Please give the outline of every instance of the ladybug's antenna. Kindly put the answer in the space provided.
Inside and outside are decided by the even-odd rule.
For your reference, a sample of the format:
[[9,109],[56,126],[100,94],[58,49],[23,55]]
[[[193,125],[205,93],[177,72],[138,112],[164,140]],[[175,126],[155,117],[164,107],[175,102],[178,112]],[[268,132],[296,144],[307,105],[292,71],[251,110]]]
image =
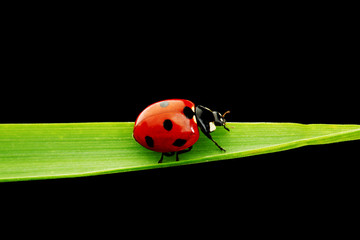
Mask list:
[[226,114],[230,113],[230,111],[226,111],[222,116],[224,118]]
[[224,122],[223,127],[228,131],[230,131],[230,129],[225,126],[226,124],[225,115],[229,113],[230,113],[230,111],[226,111],[222,116],[222,117],[224,120]]

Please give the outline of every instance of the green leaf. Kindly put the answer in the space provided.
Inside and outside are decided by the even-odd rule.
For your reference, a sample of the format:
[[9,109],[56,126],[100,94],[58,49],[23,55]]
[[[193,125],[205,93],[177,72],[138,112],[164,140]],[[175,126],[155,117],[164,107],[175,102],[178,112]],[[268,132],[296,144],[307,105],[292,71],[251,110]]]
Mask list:
[[338,125],[316,124],[307,125],[291,123],[229,123],[230,132],[220,128],[211,135],[227,152],[222,152],[202,134],[191,152],[180,155],[180,162],[175,162],[175,156],[164,158],[164,163],[158,164],[160,153],[153,152],[142,147],[132,139],[133,123],[127,122],[109,123],[70,123],[48,124],[0,124],[0,181],[15,181],[87,176],[175,166],[236,158],[287,150],[308,145],[326,144],[360,139],[360,125]]

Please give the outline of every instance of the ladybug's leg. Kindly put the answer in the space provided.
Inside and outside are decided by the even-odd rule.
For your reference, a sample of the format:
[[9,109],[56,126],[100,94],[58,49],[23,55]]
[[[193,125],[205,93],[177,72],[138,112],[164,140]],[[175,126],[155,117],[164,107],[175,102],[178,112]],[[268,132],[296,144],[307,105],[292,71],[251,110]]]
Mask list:
[[221,147],[214,139],[213,141],[212,135],[211,137],[210,133],[204,133],[210,140],[214,142],[217,147],[222,151],[226,152],[226,150]]
[[162,163],[164,154],[163,152],[161,155],[160,161],[159,159],[158,163]]
[[162,153],[161,158],[158,162],[158,163],[162,163],[163,159],[164,154],[166,156],[172,156],[176,153],[174,152],[168,152],[170,153],[164,152],[166,153]]
[[190,146],[189,148],[176,152],[176,161],[179,161],[179,159],[178,155],[184,153],[191,151],[193,146]]
[[211,139],[220,150],[226,152],[226,150],[221,147],[216,141],[211,138]]

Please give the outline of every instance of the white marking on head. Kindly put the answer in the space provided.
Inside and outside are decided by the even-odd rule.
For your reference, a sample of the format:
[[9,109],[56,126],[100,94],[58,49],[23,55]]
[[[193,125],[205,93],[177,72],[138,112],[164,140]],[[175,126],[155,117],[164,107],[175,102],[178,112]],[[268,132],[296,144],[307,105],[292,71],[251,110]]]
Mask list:
[[193,110],[194,114],[193,119],[196,124],[197,124],[196,114],[195,105],[194,106],[193,105],[191,109]]
[[216,130],[216,126],[215,126],[214,122],[209,122],[210,130],[210,132],[212,132]]

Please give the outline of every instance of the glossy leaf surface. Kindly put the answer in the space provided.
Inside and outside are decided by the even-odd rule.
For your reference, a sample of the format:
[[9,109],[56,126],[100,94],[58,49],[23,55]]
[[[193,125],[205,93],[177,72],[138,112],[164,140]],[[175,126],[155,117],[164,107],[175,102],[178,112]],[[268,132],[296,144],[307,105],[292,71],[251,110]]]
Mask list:
[[202,134],[191,152],[179,155],[181,161],[175,162],[175,156],[165,158],[162,164],[157,163],[161,154],[147,150],[134,141],[132,133],[134,123],[128,122],[108,123],[70,123],[48,124],[0,124],[0,181],[15,181],[58,178],[86,176],[166,167],[237,158],[286,150],[309,145],[326,144],[360,139],[360,125],[345,125],[313,124],[307,125],[291,123],[229,123],[230,132],[220,128],[211,135],[227,152],[222,152]]

